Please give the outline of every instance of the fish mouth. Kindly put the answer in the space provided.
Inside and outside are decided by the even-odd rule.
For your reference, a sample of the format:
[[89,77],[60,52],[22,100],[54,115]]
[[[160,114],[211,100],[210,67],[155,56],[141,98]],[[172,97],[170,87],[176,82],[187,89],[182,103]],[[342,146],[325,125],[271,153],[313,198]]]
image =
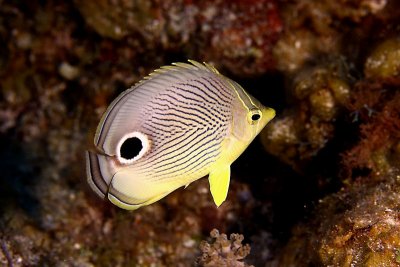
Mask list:
[[104,156],[90,151],[86,151],[86,165],[87,181],[93,191],[94,191],[102,198],[106,198],[107,195],[109,190],[109,183],[106,183],[106,179],[103,177],[100,165],[100,156]]

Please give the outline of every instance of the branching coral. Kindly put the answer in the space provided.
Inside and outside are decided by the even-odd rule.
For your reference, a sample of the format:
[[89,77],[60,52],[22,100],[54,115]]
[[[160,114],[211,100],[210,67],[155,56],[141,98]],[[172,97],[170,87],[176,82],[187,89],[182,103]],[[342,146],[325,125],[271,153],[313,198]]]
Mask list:
[[220,234],[217,229],[213,229],[210,233],[210,236],[214,239],[212,243],[208,243],[207,241],[201,241],[200,248],[202,252],[202,256],[198,258],[198,265],[204,267],[215,267],[219,266],[234,267],[255,267],[247,264],[242,260],[250,253],[250,246],[247,244],[242,246],[242,242],[244,238],[243,235],[237,234],[231,234],[229,240],[226,234]]

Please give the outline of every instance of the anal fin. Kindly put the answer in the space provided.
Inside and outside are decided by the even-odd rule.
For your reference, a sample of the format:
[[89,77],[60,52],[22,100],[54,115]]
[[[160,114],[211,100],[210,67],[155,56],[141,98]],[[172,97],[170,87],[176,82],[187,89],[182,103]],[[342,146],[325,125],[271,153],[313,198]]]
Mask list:
[[210,190],[214,200],[214,201],[218,208],[226,199],[229,187],[230,179],[230,165],[225,165],[223,166],[219,166],[212,171],[210,172],[209,176]]

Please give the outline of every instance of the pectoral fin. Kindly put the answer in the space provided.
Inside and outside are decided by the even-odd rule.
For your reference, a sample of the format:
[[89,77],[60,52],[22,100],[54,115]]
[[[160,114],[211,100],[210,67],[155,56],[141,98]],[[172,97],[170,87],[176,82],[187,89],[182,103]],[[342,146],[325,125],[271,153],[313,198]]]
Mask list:
[[219,207],[225,200],[226,199],[229,187],[230,177],[230,167],[229,165],[225,165],[217,168],[210,173],[209,176],[210,190],[214,200],[215,204]]

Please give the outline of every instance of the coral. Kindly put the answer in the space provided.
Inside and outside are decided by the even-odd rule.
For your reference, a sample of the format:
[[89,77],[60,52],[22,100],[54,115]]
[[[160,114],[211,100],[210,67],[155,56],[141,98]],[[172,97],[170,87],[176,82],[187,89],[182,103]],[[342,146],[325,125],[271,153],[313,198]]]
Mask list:
[[400,162],[400,154],[398,149],[400,141],[400,93],[397,91],[400,86],[400,80],[396,58],[398,57],[398,40],[389,39],[384,41],[368,56],[364,66],[366,80],[362,80],[355,84],[354,89],[346,106],[353,116],[353,122],[359,124],[359,140],[352,148],[343,153],[343,176],[347,178],[360,176],[360,171],[367,175],[379,179],[392,171],[392,166],[397,166]]
[[398,76],[400,72],[400,38],[394,38],[386,40],[378,45],[369,56],[366,61],[364,69],[365,76],[368,78],[384,78],[394,76]]
[[338,57],[345,51],[347,46],[346,33],[350,32],[353,37],[357,35],[354,26],[363,25],[372,15],[376,16],[386,8],[387,4],[387,0],[371,0],[359,1],[355,0],[333,1],[317,1],[300,0],[296,1],[288,1],[282,8],[282,14],[284,29],[282,36],[273,49],[273,53],[276,60],[278,69],[287,72],[295,72],[299,70],[310,61],[314,60],[323,54],[334,55]]
[[[204,255],[198,262],[206,265],[215,260],[232,261],[239,265],[271,266],[344,265],[348,262],[361,265],[398,265],[400,260],[398,216],[398,181],[396,169],[400,162],[399,122],[400,106],[398,61],[400,10],[398,0],[368,0],[310,1],[306,0],[162,1],[90,1],[0,1],[0,168],[0,265],[21,266],[192,266],[199,253],[198,245],[214,227],[223,232],[244,233],[252,248],[251,255],[239,235],[227,236],[213,232],[212,242],[203,244]],[[228,200],[218,208],[213,204],[207,179],[202,179],[154,204],[131,213],[123,211],[96,197],[86,183],[84,152],[92,144],[95,128],[104,110],[117,95],[156,67],[188,58],[213,62],[225,75],[233,74],[248,91],[263,103],[276,109],[278,116],[261,135],[266,151],[257,138],[233,165]]]
[[348,106],[352,112],[354,120],[360,123],[360,135],[358,143],[349,150],[344,153],[343,157],[344,171],[348,173],[344,175],[347,179],[354,171],[367,169],[376,177],[390,172],[392,166],[398,165],[400,156],[398,149],[398,145],[400,140],[400,94],[396,91],[400,85],[400,80],[396,78],[383,81],[366,81],[358,83],[355,91],[352,96],[352,100]]
[[250,253],[250,246],[247,244],[243,246],[242,242],[244,238],[243,235],[237,234],[231,234],[229,240],[226,234],[220,234],[217,229],[213,229],[210,233],[210,236],[214,239],[211,244],[206,241],[201,241],[200,248],[202,252],[202,256],[199,257],[197,262],[199,266],[209,267],[218,266],[245,267],[255,267],[247,264],[242,260]]
[[306,223],[299,225],[294,229],[292,237],[280,256],[279,266],[390,266],[398,266],[398,253],[400,246],[400,221],[398,215],[400,204],[399,192],[400,188],[400,177],[397,172],[386,176],[385,182],[377,183],[360,184],[356,187],[346,187],[338,193],[321,200],[312,217]]
[[[295,103],[292,107],[285,109],[267,128],[261,135],[266,150],[290,165],[298,171],[304,170],[308,162],[317,156],[335,136],[337,121],[345,111],[354,82],[358,77],[355,71],[354,62],[361,61],[360,56],[364,56],[365,51],[362,45],[370,40],[375,40],[385,33],[370,34],[376,32],[375,28],[386,23],[390,25],[397,25],[395,15],[385,10],[392,4],[385,1],[376,1],[372,0],[362,1],[290,1],[281,7],[284,31],[273,49],[273,53],[277,63],[277,68],[285,73],[289,103]],[[397,54],[396,39],[390,39],[387,44],[382,44],[368,59],[364,69],[368,76],[377,69],[389,68],[396,69],[395,59]],[[354,44],[361,46],[356,48],[349,46],[347,38],[353,38]],[[393,58],[393,61],[381,60],[378,64],[379,58]]]
[[[161,47],[166,50],[175,50],[184,49],[189,52],[190,57],[199,58],[206,61],[210,61],[217,65],[221,65],[238,75],[244,76],[249,75],[258,75],[274,69],[274,61],[272,57],[272,48],[277,40],[282,27],[275,0],[261,0],[253,1],[237,0],[233,2],[219,1],[165,1],[161,4],[157,1],[103,1],[76,1],[75,5],[83,15],[86,22],[90,25],[102,36],[118,39],[134,37],[139,42],[147,42],[147,46]],[[250,3],[252,8],[247,8]]]
[[130,36],[140,36],[151,45],[155,45],[159,44],[166,48],[170,48],[179,47],[183,44],[187,43],[189,39],[194,33],[197,27],[196,16],[198,13],[198,7],[188,1],[164,1],[161,3],[157,1],[112,1],[103,0],[99,1],[76,1],[75,5],[82,14],[86,22],[98,32],[101,36],[117,39],[121,39]]
[[[92,141],[94,129],[102,113],[113,98],[153,68],[163,64],[163,55],[147,53],[143,60],[139,55],[144,52],[140,42],[128,38],[121,42],[92,35],[85,28],[83,21],[74,10],[74,4],[67,2],[59,4],[50,2],[37,5],[19,6],[15,3],[2,3],[1,16],[8,19],[0,19],[0,33],[7,43],[7,58],[0,53],[2,62],[0,74],[0,123],[1,165],[5,170],[0,178],[0,215],[1,233],[8,233],[4,237],[4,245],[15,266],[56,266],[60,264],[86,266],[123,266],[134,264],[145,266],[187,266],[193,262],[197,252],[197,244],[202,234],[217,226],[222,229],[236,222],[238,217],[251,213],[254,206],[239,200],[241,195],[250,196],[245,199],[252,203],[248,185],[232,182],[229,199],[233,199],[216,209],[209,194],[206,180],[179,191],[162,202],[134,213],[126,213],[95,198],[86,185],[83,152]],[[1,253],[0,262],[7,264],[8,258]],[[152,65],[142,63],[149,60]],[[146,49],[152,48],[153,42]]]
[[272,56],[272,49],[277,41],[282,30],[282,25],[278,10],[277,3],[273,0],[261,0],[253,1],[238,0],[228,3],[225,1],[206,1],[202,4],[200,17],[201,33],[200,39],[202,42],[200,49],[200,54],[205,60],[215,62],[215,64],[221,64],[235,74],[243,76],[250,76],[259,75],[274,69],[275,62]]
[[301,170],[307,162],[315,156],[327,143],[334,136],[335,124],[336,119],[350,95],[350,87],[344,73],[348,73],[348,68],[345,62],[339,61],[330,62],[325,66],[320,66],[308,69],[298,74],[294,79],[291,94],[296,100],[296,105],[290,109],[285,110],[284,113],[270,123],[268,127],[261,133],[261,138],[264,146],[268,152],[278,157],[283,161],[289,164],[296,170]]

